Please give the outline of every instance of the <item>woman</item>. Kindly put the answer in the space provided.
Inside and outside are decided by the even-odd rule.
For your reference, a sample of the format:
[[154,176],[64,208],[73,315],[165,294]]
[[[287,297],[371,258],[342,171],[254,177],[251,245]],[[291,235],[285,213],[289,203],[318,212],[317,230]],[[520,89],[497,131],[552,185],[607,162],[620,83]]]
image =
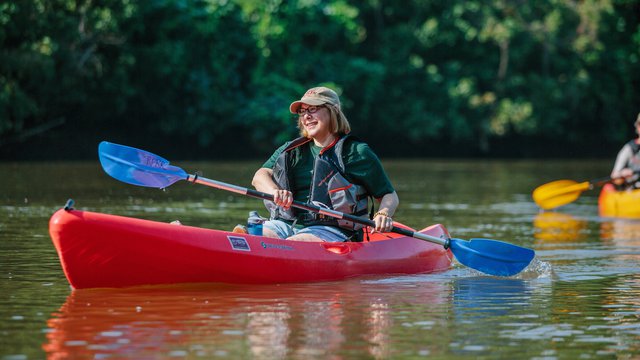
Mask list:
[[[640,138],[637,138],[626,143],[618,153],[611,175],[614,184],[620,189],[631,187],[638,187],[638,171],[640,171]],[[639,113],[634,124],[636,129],[636,133],[640,135],[640,115]]]
[[398,197],[379,160],[368,145],[349,135],[351,127],[342,111],[338,95],[331,89],[324,87],[315,87],[307,91],[302,98],[290,104],[290,112],[297,115],[301,138],[283,144],[254,175],[252,184],[257,190],[274,195],[274,202],[265,202],[272,218],[263,225],[264,236],[303,241],[316,241],[342,242],[347,240],[361,241],[364,228],[351,222],[339,220],[291,207],[292,201],[308,202],[358,216],[366,216],[368,212],[368,198],[372,197],[379,201],[379,207],[373,218],[375,225],[374,232],[389,232],[393,225],[392,217],[399,203]]

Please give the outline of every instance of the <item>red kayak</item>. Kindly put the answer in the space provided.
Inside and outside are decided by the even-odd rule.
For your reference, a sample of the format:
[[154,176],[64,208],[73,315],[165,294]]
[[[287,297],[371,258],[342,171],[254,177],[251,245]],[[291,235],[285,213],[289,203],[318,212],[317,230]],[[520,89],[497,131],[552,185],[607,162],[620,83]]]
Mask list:
[[[429,273],[449,269],[453,258],[450,250],[446,250],[440,245],[393,233],[373,234],[368,242],[316,243],[292,241],[139,219],[92,212],[60,209],[52,217],[48,228],[66,277],[73,288],[122,287],[141,285],[209,282],[258,284],[331,281],[361,276]],[[442,238],[450,237],[443,225],[436,224],[419,232]]]

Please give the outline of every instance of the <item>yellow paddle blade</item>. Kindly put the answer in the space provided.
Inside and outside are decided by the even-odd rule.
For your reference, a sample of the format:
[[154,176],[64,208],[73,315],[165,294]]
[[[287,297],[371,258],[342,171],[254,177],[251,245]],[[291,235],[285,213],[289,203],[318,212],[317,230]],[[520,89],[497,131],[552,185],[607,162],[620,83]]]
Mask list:
[[577,183],[576,181],[570,180],[558,180],[540,186],[535,189],[532,194],[533,199],[536,204],[543,209],[548,210],[570,203],[576,200],[583,191],[590,189],[592,185],[588,182]]

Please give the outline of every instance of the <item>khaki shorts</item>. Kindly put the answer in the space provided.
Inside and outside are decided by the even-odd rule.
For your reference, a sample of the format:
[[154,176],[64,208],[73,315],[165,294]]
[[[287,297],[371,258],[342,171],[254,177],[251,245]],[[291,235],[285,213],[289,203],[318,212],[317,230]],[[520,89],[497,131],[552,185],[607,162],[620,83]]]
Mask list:
[[332,226],[320,225],[315,225],[302,228],[297,228],[292,226],[286,222],[281,220],[268,220],[263,224],[263,228],[266,228],[274,232],[280,238],[285,239],[297,234],[310,234],[322,239],[326,242],[344,242],[350,238],[337,228]]

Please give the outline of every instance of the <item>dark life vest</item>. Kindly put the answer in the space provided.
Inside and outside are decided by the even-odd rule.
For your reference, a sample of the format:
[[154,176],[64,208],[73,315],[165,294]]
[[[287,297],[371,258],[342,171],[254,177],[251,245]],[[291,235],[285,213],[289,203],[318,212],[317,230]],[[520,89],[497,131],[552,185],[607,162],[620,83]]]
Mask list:
[[627,161],[625,167],[629,168],[635,172],[636,174],[628,178],[626,178],[624,184],[616,185],[616,189],[621,190],[632,188],[640,188],[640,182],[639,180],[640,176],[636,173],[640,172],[640,144],[637,143],[636,139],[630,140],[627,144],[630,146],[632,153],[631,157]]
[[628,162],[627,166],[633,170],[636,171],[640,170],[640,143],[639,145],[635,139],[630,141],[626,144],[630,145],[632,152],[632,156],[628,161]]
[[[345,168],[343,158],[344,146],[347,140],[355,141],[354,137],[347,135],[338,139],[332,144],[322,149],[318,156],[314,159],[314,163],[309,196],[307,202],[322,207],[357,216],[367,215],[368,195],[364,186],[352,183],[345,174]],[[271,218],[301,222],[304,226],[317,225],[323,225],[336,226],[349,231],[357,231],[364,226],[346,220],[338,219],[294,208],[286,210],[269,201],[264,201],[271,214]],[[294,159],[302,156],[302,151],[311,151],[302,147],[312,140],[302,137],[291,142],[284,150],[276,160],[273,170],[273,179],[279,188],[291,191],[292,175],[290,169]]]

